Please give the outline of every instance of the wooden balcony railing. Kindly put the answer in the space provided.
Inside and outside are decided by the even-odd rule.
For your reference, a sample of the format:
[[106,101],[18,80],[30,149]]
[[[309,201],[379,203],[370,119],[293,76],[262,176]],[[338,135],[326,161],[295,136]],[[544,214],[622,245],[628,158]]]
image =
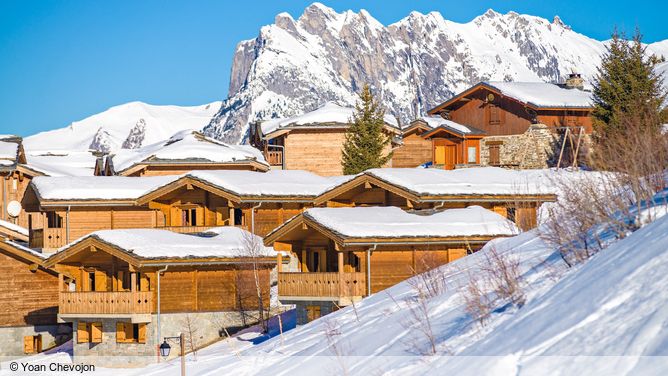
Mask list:
[[167,226],[163,227],[158,227],[158,229],[167,230],[174,232],[181,233],[198,233],[203,232],[211,228],[213,226]]
[[281,166],[283,163],[283,152],[281,151],[267,151],[266,155],[266,159],[268,163],[272,166]]
[[59,314],[150,314],[152,309],[152,292],[60,292],[59,297]]
[[58,248],[66,245],[66,228],[46,228],[44,229],[32,229],[29,235],[29,241],[30,247],[35,248]]
[[278,278],[278,288],[279,296],[302,297],[328,297],[335,298],[365,296],[366,292],[365,274],[361,272],[344,273],[340,274],[336,272],[307,273],[279,273]]

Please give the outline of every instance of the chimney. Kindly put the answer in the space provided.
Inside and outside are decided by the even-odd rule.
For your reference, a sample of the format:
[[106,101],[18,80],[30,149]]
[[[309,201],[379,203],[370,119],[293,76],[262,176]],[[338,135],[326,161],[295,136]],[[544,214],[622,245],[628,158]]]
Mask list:
[[583,90],[584,88],[584,81],[579,73],[570,73],[565,83],[566,88],[568,89],[572,89],[577,88],[575,89]]

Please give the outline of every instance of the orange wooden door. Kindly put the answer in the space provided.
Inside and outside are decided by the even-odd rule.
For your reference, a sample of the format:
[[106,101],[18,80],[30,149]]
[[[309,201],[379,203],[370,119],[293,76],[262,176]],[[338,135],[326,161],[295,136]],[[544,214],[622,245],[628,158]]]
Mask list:
[[446,145],[445,148],[444,169],[449,170],[451,170],[455,168],[456,160],[456,146],[454,145]]

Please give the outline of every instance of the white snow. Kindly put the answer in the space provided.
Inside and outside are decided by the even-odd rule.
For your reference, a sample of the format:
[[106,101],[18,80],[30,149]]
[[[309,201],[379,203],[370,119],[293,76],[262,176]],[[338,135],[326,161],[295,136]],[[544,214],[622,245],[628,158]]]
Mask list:
[[198,106],[186,106],[152,105],[140,102],[132,102],[112,107],[102,112],[73,123],[66,127],[33,135],[24,139],[25,151],[40,150],[87,151],[96,133],[101,129],[109,134],[112,151],[118,150],[137,122],[143,119],[146,125],[146,131],[143,145],[148,145],[168,138],[179,131],[187,129],[201,129],[206,126],[220,107],[221,101]]
[[154,229],[139,229],[105,230],[97,231],[85,236],[58,250],[60,252],[84,240],[92,237],[119,248],[138,257],[148,259],[175,258],[195,258],[214,257],[223,258],[250,257],[254,254],[249,251],[247,243],[259,247],[255,256],[268,257],[277,256],[273,248],[263,246],[261,238],[237,227],[229,226],[208,231],[216,236],[203,236],[178,233],[166,230]]
[[364,207],[342,208],[312,208],[305,211],[304,216],[345,237],[364,238],[396,238],[429,237],[484,236],[510,236],[519,233],[517,227],[505,218],[496,213],[478,206],[471,206],[463,209],[450,209],[426,215],[410,213],[396,207]]
[[299,170],[272,170],[265,172],[239,171],[229,170],[219,170],[217,171],[192,171],[186,175],[212,184],[225,190],[243,196],[301,196],[314,197],[350,178],[349,176],[323,177],[307,171]]
[[467,126],[460,124],[437,115],[438,116],[426,116],[419,118],[422,120],[431,128],[436,128],[440,126],[444,126],[452,129],[460,133],[468,134],[472,132],[471,128]]
[[10,222],[4,220],[0,220],[0,227],[5,228],[10,230],[21,234],[26,236],[30,235],[28,229]]
[[555,190],[548,178],[551,170],[512,170],[494,167],[481,167],[450,170],[436,169],[404,168],[369,169],[364,173],[374,176],[391,184],[399,186],[421,195],[456,195],[460,194],[481,195],[530,194],[556,194]]
[[[262,122],[261,126],[263,134],[266,135],[280,128],[284,128],[294,126],[320,126],[348,124],[352,121],[355,109],[351,107],[344,107],[332,102],[328,102],[316,110],[288,118],[274,119]],[[386,114],[384,118],[385,123],[393,127],[398,128],[398,122],[393,116]]]
[[32,150],[26,153],[27,167],[50,176],[93,176],[96,161],[96,157],[91,153],[87,151],[48,150]]
[[554,84],[542,82],[485,82],[482,84],[495,88],[505,95],[516,99],[522,102],[538,107],[577,107],[588,108],[592,107],[592,93],[590,92],[577,89],[566,89]]
[[98,176],[76,177],[49,177],[37,176],[31,182],[40,198],[46,200],[93,200],[98,199],[121,200],[134,200],[162,186],[170,183],[178,178],[178,176],[125,177],[121,176]]
[[203,135],[193,130],[185,130],[177,133],[168,139],[136,149],[119,149],[113,157],[114,168],[118,173],[138,163],[152,161],[168,161],[172,162],[187,161],[226,163],[250,161],[254,160],[260,163],[267,164],[262,153],[257,149],[249,145],[229,145]]
[[13,164],[16,160],[18,151],[19,144],[14,142],[0,141],[0,162],[9,162],[9,164]]

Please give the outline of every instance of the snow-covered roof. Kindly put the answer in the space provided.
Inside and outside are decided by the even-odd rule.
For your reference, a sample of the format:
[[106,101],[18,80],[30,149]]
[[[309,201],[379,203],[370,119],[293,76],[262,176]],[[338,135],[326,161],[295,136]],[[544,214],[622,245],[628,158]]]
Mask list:
[[293,196],[300,196],[315,197],[332,187],[339,185],[353,177],[343,176],[325,177],[303,170],[272,170],[265,172],[260,172],[233,170],[220,170],[210,171],[192,171],[186,175],[204,181],[240,196],[278,196],[282,197]]
[[410,213],[396,207],[363,207],[341,208],[312,208],[305,211],[304,215],[319,224],[345,237],[352,238],[395,238],[428,237],[491,236],[511,236],[519,232],[516,226],[510,221],[496,213],[478,206],[472,206],[462,209],[450,209],[427,215]]
[[[297,126],[325,126],[329,124],[349,124],[352,120],[355,109],[351,107],[344,107],[332,102],[327,102],[321,107],[313,111],[300,115],[287,118],[273,119],[265,121],[261,125],[262,133],[266,135],[279,129]],[[399,128],[397,120],[390,115],[386,114],[384,120],[386,124],[395,128]]]
[[177,177],[171,176],[132,177],[114,176],[59,177],[51,177],[39,176],[32,179],[31,184],[41,199],[50,200],[133,200],[175,180]]
[[439,115],[432,116],[423,116],[417,120],[421,120],[433,129],[434,128],[443,127],[451,130],[457,133],[466,135],[469,134],[484,134],[485,132],[476,128],[457,123],[451,120],[445,119]]
[[435,196],[444,195],[514,195],[518,194],[533,195],[554,194],[555,190],[545,175],[546,170],[512,170],[495,167],[481,167],[450,170],[439,169],[407,168],[384,168],[367,170],[365,173],[397,186],[401,187],[419,195]]
[[230,145],[205,136],[198,132],[191,130],[185,130],[177,133],[167,140],[159,142],[136,149],[119,149],[113,157],[115,171],[122,171],[142,162],[201,162],[224,163],[235,163],[255,161],[268,166],[262,153],[257,149],[249,145]]
[[33,150],[26,153],[27,167],[34,170],[49,176],[93,176],[96,161],[96,157],[90,152],[86,151],[69,151]]
[[18,154],[19,146],[20,146],[17,142],[0,141],[0,166],[10,166],[15,165]]
[[29,232],[28,229],[10,222],[4,220],[0,220],[0,233],[2,233],[2,228],[18,233],[25,236],[29,236]]
[[[105,230],[97,231],[87,235],[66,246],[59,249],[54,256],[70,248],[74,245],[89,238],[96,238],[103,242],[116,247],[139,258],[146,259],[185,258],[218,258],[261,257],[274,257],[276,253],[273,248],[264,246],[261,238],[237,227],[228,226],[213,230],[214,236],[207,236],[178,233],[166,230],[154,229],[139,229]],[[251,251],[252,247],[257,247],[255,252]]]
[[494,88],[503,94],[525,103],[538,107],[554,107],[558,108],[565,107],[575,107],[588,108],[592,107],[592,103],[591,92],[575,89],[568,89],[555,84],[542,82],[507,82],[491,81],[482,84]]

